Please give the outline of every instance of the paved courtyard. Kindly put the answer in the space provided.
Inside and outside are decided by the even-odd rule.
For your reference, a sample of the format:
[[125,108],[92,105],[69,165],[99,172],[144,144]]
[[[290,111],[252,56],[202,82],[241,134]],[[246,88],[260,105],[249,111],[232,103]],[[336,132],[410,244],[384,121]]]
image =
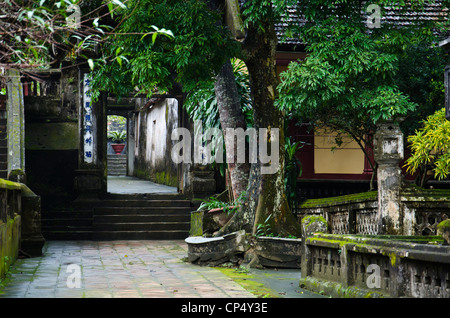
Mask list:
[[[214,268],[196,266],[184,261],[187,247],[183,241],[50,241],[45,244],[43,257],[18,259],[11,269],[11,275],[0,290],[0,297],[39,298],[57,298],[61,297],[78,298],[130,297],[130,298],[147,297],[167,298],[172,297],[199,298],[254,297],[251,293]],[[81,273],[78,287],[76,277],[77,273]]]
[[[10,273],[0,288],[0,298],[180,298],[252,298],[256,296],[216,268],[194,265],[184,260],[187,255],[187,244],[183,241],[160,241],[144,240],[142,241],[49,241],[44,245],[42,257],[18,259],[11,268]],[[266,271],[257,270],[254,275],[263,283],[279,291],[279,297],[298,297],[305,298],[321,296],[302,291],[298,287],[298,279],[301,273],[297,270],[277,271],[272,270],[269,276]]]

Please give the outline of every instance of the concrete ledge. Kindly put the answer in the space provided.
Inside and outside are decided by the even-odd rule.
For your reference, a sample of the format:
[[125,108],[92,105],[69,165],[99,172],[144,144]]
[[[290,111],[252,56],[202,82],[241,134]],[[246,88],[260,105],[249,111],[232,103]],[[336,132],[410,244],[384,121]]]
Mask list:
[[189,237],[184,240],[188,245],[188,260],[192,263],[202,265],[209,265],[213,266],[230,261],[233,262],[237,261],[236,256],[242,253],[246,250],[246,246],[245,231],[238,231],[219,237],[206,238],[204,237]]
[[358,288],[353,286],[345,287],[341,284],[336,282],[317,279],[318,278],[306,277],[299,280],[299,287],[303,288],[307,290],[334,298],[384,298],[389,297],[381,293],[371,290],[367,290]]
[[21,218],[21,216],[16,214],[14,218],[8,219],[6,223],[3,223],[0,219],[0,279],[3,279],[8,271],[10,266],[14,263],[18,256],[20,245]]
[[263,237],[261,236],[256,239],[255,251],[258,257],[260,264],[267,267],[286,268],[301,268],[301,259],[302,239],[296,239],[272,237]]

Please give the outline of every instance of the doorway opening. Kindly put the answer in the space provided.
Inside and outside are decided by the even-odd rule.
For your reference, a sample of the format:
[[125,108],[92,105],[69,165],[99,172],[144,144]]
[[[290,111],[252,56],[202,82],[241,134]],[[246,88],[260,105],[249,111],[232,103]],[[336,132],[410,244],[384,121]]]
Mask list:
[[[178,126],[178,103],[172,99],[153,99],[142,101],[138,98],[130,100],[126,108],[108,100],[107,135],[108,177],[107,192],[112,193],[126,194],[159,193],[179,193],[178,184],[177,166],[171,163],[170,156],[172,145],[170,134],[172,130]],[[123,148],[118,150],[116,145],[119,140]]]
[[108,176],[127,176],[127,118],[122,116],[116,115],[107,115],[107,144]]

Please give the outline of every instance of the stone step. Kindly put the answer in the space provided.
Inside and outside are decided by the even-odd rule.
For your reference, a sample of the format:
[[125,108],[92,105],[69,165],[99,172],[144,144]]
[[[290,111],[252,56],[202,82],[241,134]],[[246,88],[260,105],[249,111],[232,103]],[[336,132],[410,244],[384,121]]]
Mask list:
[[92,230],[66,230],[62,231],[54,230],[53,231],[43,232],[43,235],[46,240],[93,240],[93,234]]
[[107,161],[109,162],[107,163],[112,163],[117,162],[121,163],[124,162],[126,163],[127,162],[127,158],[125,156],[123,157],[108,157]]
[[179,240],[184,239],[189,236],[185,230],[179,231],[180,230],[167,231],[97,231],[92,234],[92,240]]
[[43,228],[48,229],[60,227],[62,228],[71,227],[87,227],[85,228],[91,227],[93,223],[93,219],[91,218],[83,218],[79,219],[71,218],[73,219],[65,218],[53,218],[51,219],[43,219],[43,223],[41,219],[42,227]]
[[121,170],[113,171],[108,170],[108,175],[111,176],[125,176],[126,174],[126,169]]
[[193,210],[189,207],[98,207],[94,209],[94,216],[103,215],[161,215],[177,214],[177,215],[190,213]]
[[121,162],[125,161],[126,163],[127,159],[127,156],[125,155],[108,155],[107,160],[109,161],[107,162],[112,161],[117,161]]
[[193,209],[191,202],[179,194],[140,194],[136,195],[120,194],[108,194],[105,199],[97,202],[78,202],[71,204],[71,210],[65,211],[44,211],[42,218],[42,231],[45,239],[64,239],[68,240],[77,239],[97,240],[148,239],[183,239],[189,236],[190,222],[190,213]]
[[179,221],[190,222],[190,213],[186,213],[184,214],[167,214],[145,215],[136,214],[134,215],[95,215],[91,221],[94,223],[134,223],[141,222],[145,223],[150,222],[181,222]]
[[110,162],[112,161],[108,161],[108,169],[115,168],[119,168],[126,167],[126,162],[116,161]]
[[41,223],[42,233],[45,239],[52,240],[63,240],[65,239],[70,240],[74,239],[79,240],[88,240],[92,239],[92,210],[77,210],[75,211],[71,210],[67,211],[61,210],[52,211],[44,210],[42,213]]
[[121,165],[112,165],[108,164],[108,171],[110,171],[116,169],[124,169],[124,170],[126,169],[126,165],[125,164]]
[[151,200],[166,201],[183,200],[189,202],[190,201],[186,199],[185,195],[180,193],[143,193],[129,194],[111,193],[107,193],[105,197],[103,202],[107,200],[142,200],[153,201]]
[[189,232],[189,222],[141,222],[137,223],[93,223],[93,232],[106,231],[133,231],[137,232],[144,231],[182,231]]
[[109,200],[107,199],[102,201],[101,208],[105,208],[112,207],[116,208],[125,207],[143,207],[147,208],[168,207],[191,207],[191,202],[187,200],[150,200],[128,199]]

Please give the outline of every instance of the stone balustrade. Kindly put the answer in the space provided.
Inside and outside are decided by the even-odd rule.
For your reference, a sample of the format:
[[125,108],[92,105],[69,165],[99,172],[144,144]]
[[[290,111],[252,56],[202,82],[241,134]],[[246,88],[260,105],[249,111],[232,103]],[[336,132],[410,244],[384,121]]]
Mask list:
[[16,182],[0,179],[0,258],[0,279],[4,277],[12,263],[16,260],[19,255],[19,251],[24,255],[30,257],[42,255],[42,248],[45,241],[41,233],[41,214],[40,197],[34,194],[26,185]]

